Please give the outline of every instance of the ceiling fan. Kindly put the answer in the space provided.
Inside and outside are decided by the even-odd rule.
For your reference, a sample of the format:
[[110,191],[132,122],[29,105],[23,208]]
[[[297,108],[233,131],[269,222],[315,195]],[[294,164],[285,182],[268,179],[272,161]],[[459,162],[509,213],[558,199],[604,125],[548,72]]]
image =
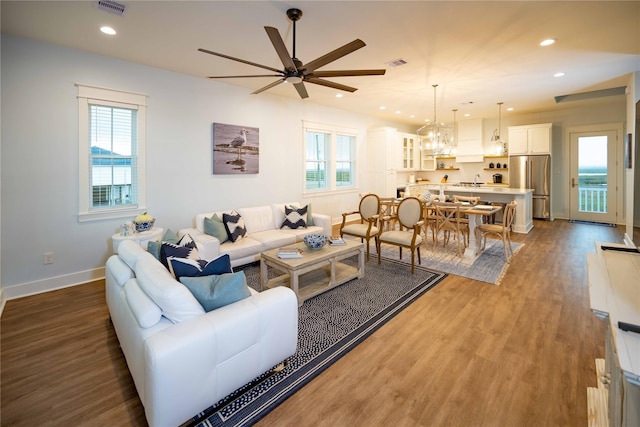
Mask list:
[[212,79],[231,78],[280,77],[275,81],[251,93],[258,94],[284,82],[292,83],[296,89],[301,98],[308,98],[308,94],[303,82],[311,83],[349,92],[354,92],[358,89],[323,79],[325,77],[365,76],[376,75],[384,75],[386,70],[382,69],[354,70],[319,71],[317,69],[365,46],[364,42],[359,38],[304,65],[296,56],[296,22],[302,17],[302,10],[293,8],[286,11],[288,17],[293,23],[293,56],[291,57],[278,30],[273,27],[264,27],[284,67],[284,71],[274,68],[201,48],[198,51],[254,66],[272,71],[278,74],[222,76],[208,76]]

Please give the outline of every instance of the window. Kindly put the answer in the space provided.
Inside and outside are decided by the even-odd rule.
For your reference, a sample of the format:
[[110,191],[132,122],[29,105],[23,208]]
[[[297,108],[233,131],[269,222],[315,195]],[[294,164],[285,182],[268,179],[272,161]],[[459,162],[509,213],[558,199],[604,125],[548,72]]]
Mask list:
[[305,191],[311,192],[322,191],[332,191],[356,187],[356,160],[357,134],[355,130],[337,128],[319,124],[304,122],[305,142]]
[[145,209],[145,198],[144,171],[146,97],[142,95],[110,90],[88,86],[78,85],[79,125],[79,220],[83,221],[127,217]]

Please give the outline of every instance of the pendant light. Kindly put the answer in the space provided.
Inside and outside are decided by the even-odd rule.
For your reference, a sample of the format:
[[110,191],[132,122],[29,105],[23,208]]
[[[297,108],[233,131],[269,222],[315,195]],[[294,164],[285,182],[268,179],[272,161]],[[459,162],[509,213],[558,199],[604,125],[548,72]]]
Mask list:
[[432,122],[420,128],[417,132],[424,131],[426,134],[425,141],[425,149],[432,149],[434,154],[442,154],[446,152],[449,147],[448,133],[451,128],[447,126],[443,123],[439,123],[437,119],[436,91],[437,91],[438,84],[432,85],[434,92],[434,113]]
[[491,141],[495,142],[495,150],[497,155],[507,155],[507,146],[506,141],[502,141],[500,136],[501,130],[501,108],[504,102],[498,102],[497,104],[499,108],[499,117],[498,128],[494,130],[493,135]]
[[457,109],[453,109],[453,125],[451,141],[451,145],[450,154],[452,155],[456,155],[457,153],[457,141],[458,143],[457,136],[456,115]]

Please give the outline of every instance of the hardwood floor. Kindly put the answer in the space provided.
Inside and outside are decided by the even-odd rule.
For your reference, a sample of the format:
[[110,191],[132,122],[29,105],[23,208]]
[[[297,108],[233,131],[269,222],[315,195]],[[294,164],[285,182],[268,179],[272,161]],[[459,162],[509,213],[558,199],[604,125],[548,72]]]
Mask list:
[[[589,309],[585,253],[593,251],[593,241],[622,242],[623,229],[556,221],[548,222],[537,221],[529,235],[513,234],[513,240],[526,244],[515,257],[500,287],[451,275],[260,421],[259,426],[368,426],[375,425],[416,426],[587,426],[586,388],[596,384],[594,359],[604,356],[604,323],[596,318]],[[102,280],[97,282],[7,302],[1,321],[1,424],[8,426],[44,425],[137,426],[146,424],[142,408],[108,317]]]

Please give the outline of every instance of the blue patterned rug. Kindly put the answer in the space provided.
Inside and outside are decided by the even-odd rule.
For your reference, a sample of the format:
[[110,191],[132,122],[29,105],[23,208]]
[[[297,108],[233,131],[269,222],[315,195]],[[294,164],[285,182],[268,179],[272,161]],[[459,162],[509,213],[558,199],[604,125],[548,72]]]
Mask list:
[[[411,275],[409,266],[405,263],[385,258],[380,266],[373,257],[365,266],[365,277],[351,281],[308,300],[299,309],[299,331],[297,352],[289,358],[283,370],[259,378],[196,416],[190,425],[206,427],[221,426],[247,426],[255,423],[370,335],[376,330],[447,276],[443,273],[417,267],[415,275]],[[259,265],[253,264],[244,268],[248,284],[255,288],[259,285]]]

